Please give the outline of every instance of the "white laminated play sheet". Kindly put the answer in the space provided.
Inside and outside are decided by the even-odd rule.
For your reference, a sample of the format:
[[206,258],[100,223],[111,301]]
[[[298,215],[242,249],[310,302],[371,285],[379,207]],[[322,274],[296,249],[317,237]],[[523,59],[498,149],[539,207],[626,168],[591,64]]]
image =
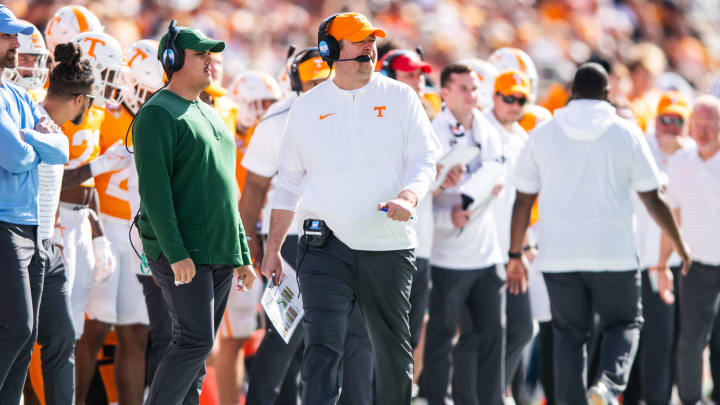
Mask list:
[[277,331],[287,344],[299,323],[301,322],[304,315],[303,304],[298,285],[295,270],[284,260],[282,260],[282,273],[279,284],[275,285],[270,282],[264,292],[261,301],[263,307],[268,317]]

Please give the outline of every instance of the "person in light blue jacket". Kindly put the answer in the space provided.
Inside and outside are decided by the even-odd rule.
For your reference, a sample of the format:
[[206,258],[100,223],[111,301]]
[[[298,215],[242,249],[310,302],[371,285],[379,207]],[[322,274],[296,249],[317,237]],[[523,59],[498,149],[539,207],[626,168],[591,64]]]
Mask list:
[[[0,404],[19,404],[33,347],[37,334],[37,318],[44,274],[41,266],[29,267],[32,260],[40,260],[37,230],[38,222],[38,168],[39,163],[54,164],[64,164],[68,162],[69,149],[68,140],[51,120],[42,116],[38,107],[26,90],[12,83],[3,80],[0,84]],[[17,67],[18,33],[29,35],[34,31],[31,25],[18,20],[6,6],[0,6],[0,78],[4,69]]]

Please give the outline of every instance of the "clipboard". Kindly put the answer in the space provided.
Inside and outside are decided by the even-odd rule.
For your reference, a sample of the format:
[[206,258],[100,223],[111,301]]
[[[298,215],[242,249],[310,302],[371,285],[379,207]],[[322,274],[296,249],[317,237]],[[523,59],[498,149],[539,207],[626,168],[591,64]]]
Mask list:
[[437,161],[437,165],[443,165],[442,170],[439,174],[432,188],[432,191],[438,189],[445,179],[449,171],[456,165],[466,165],[471,161],[479,154],[480,150],[477,146],[460,145],[458,144],[447,152]]

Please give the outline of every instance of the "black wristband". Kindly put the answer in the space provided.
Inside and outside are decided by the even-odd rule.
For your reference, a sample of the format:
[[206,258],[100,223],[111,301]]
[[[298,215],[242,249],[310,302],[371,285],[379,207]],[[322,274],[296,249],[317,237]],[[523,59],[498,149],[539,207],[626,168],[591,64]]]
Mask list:
[[520,252],[515,252],[509,251],[508,253],[508,257],[511,259],[521,259],[522,257],[522,253]]

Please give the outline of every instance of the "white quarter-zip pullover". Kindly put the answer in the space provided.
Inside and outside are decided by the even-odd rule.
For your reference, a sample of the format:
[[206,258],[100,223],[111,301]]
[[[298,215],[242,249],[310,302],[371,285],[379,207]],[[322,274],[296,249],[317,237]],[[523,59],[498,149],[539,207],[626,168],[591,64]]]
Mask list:
[[299,97],[292,108],[286,125],[284,142],[281,149],[280,167],[273,209],[297,210],[298,219],[314,218],[324,220],[342,242],[357,250],[384,251],[415,248],[418,244],[414,222],[395,222],[377,210],[378,203],[394,199],[401,190],[410,190],[420,200],[425,196],[435,177],[435,165],[433,145],[433,129],[417,95],[409,86],[374,72],[369,83],[360,89],[349,91],[341,89],[331,80],[326,81]]

